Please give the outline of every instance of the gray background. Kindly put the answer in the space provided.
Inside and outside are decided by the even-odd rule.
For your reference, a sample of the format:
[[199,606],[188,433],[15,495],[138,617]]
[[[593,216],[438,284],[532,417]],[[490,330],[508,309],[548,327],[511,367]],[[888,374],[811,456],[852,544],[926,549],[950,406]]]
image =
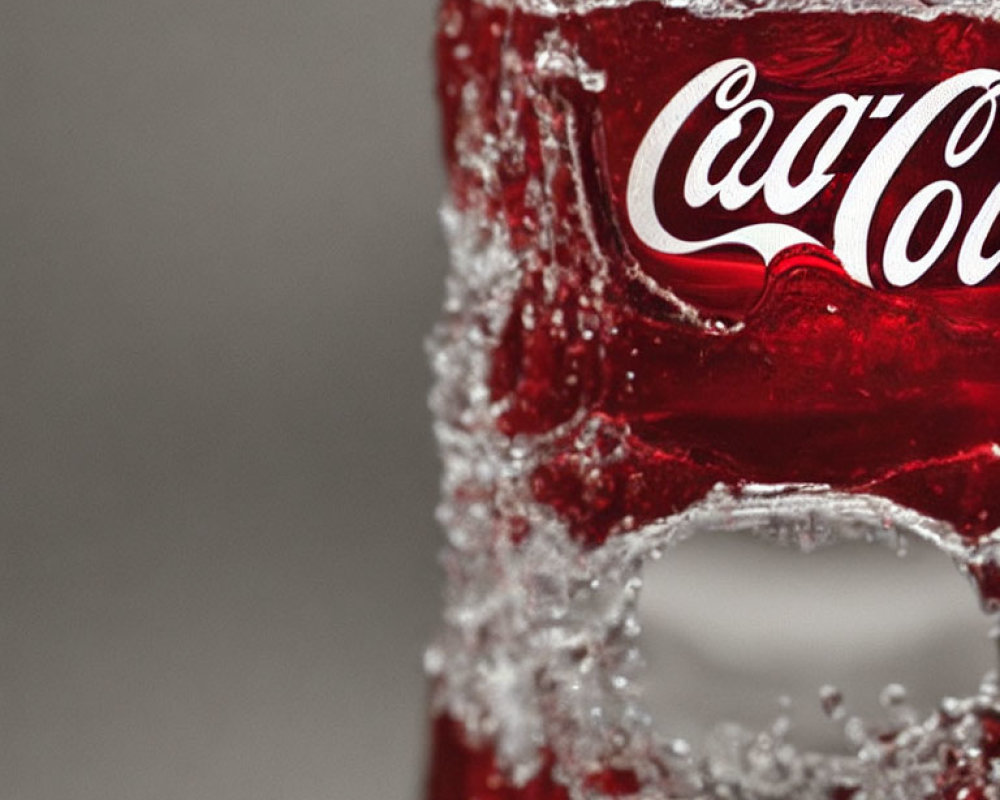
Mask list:
[[9,800],[412,798],[420,785],[424,698],[419,655],[437,612],[436,461],[424,401],[428,378],[421,342],[438,309],[445,259],[435,216],[442,185],[429,53],[434,11],[430,0],[176,0],[7,0],[0,15],[0,376],[0,492],[0,799]]
[[[438,472],[424,399],[429,381],[421,342],[436,316],[446,258],[435,215],[442,189],[430,55],[432,0],[176,0],[7,0],[0,16],[0,376],[0,800],[410,800],[418,796],[426,743],[420,655],[439,610],[438,532],[433,517]],[[752,591],[790,585],[786,564],[707,545],[691,548],[674,575],[646,600],[651,666],[676,678],[656,708],[689,716],[687,731],[727,715],[761,685],[749,670],[768,636],[729,646],[726,631],[777,625],[786,639],[834,613],[853,567],[835,565],[808,578],[821,610],[796,620],[769,609],[800,605],[801,595],[746,597]],[[985,627],[966,589],[938,554],[917,561],[952,591],[956,603],[911,642],[887,643],[885,662],[919,647],[930,691],[971,692]],[[922,577],[878,597],[883,630],[899,630],[894,614],[921,608],[895,601],[929,586]],[[774,706],[769,685],[751,721],[764,724]],[[740,583],[726,577],[750,572],[763,579]],[[745,616],[719,622],[737,606]]]

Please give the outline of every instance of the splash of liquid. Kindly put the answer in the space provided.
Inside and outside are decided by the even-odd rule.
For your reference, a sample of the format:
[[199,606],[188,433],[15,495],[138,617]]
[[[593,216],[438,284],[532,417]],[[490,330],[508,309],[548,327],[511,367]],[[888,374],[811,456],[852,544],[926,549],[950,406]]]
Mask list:
[[[637,604],[643,563],[699,530],[724,530],[769,537],[806,548],[833,541],[864,539],[895,545],[903,534],[925,538],[951,556],[979,586],[985,604],[1000,601],[998,524],[1000,489],[1000,277],[972,288],[959,286],[947,262],[922,285],[903,291],[862,286],[822,246],[787,250],[765,265],[728,250],[678,262],[640,250],[622,209],[631,156],[665,99],[691,76],[669,69],[683,52],[711,62],[727,52],[756,60],[770,90],[796,95],[819,73],[835,84],[883,79],[880,91],[916,91],[1000,48],[1000,26],[930,10],[913,16],[761,13],[735,23],[695,16],[661,4],[445,1],[439,42],[440,88],[452,199],[444,215],[454,255],[445,314],[430,348],[438,382],[432,400],[445,467],[441,521],[448,532],[448,602],[443,633],[427,655],[437,719],[430,798],[726,797],[877,800],[990,796],[999,712],[994,678],[975,697],[946,701],[924,721],[903,714],[894,728],[853,723],[849,757],[800,753],[785,740],[782,726],[756,733],[732,727],[703,753],[658,734],[643,705]],[[685,223],[719,225],[708,212]],[[773,42],[792,41],[789,58]],[[739,16],[747,4],[725,6]]]

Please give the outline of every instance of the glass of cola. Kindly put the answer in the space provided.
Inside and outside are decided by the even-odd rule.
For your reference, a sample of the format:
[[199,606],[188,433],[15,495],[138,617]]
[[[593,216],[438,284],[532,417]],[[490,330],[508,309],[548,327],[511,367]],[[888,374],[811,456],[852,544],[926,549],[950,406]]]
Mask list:
[[975,0],[442,0],[436,57],[449,191],[442,215],[452,254],[444,314],[428,345],[437,381],[431,400],[443,462],[446,598],[442,631],[426,653],[434,716],[427,800],[554,800],[590,798],[746,798],[987,800],[1000,797],[1000,701],[994,672],[969,697],[948,697],[922,715],[906,707],[898,686],[883,699],[893,712],[876,724],[843,715],[838,692],[827,686],[821,700],[831,718],[844,721],[845,748],[829,754],[795,746],[782,719],[762,732],[723,725],[706,748],[661,731],[645,704],[638,602],[648,564],[696,533],[749,535],[807,551],[854,540],[900,548],[906,540],[925,541],[954,561],[991,614],[1000,599],[1000,1]]

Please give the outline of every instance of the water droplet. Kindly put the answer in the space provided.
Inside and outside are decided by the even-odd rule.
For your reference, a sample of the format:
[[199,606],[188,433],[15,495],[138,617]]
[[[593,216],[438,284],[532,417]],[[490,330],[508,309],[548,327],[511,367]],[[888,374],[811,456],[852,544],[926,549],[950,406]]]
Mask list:
[[943,713],[949,717],[954,718],[961,716],[964,711],[963,703],[958,699],[954,697],[944,697],[940,704],[940,708]]
[[437,647],[429,647],[424,654],[424,668],[426,673],[431,676],[436,676],[442,673],[444,669],[446,661],[443,651]]
[[685,758],[690,757],[692,750],[690,743],[687,740],[678,738],[669,742],[668,747],[671,754],[678,757]]
[[893,683],[886,686],[879,695],[879,702],[882,707],[886,709],[896,708],[904,704],[907,698],[907,691],[904,686],[897,683]]
[[820,688],[819,695],[822,709],[829,718],[836,720],[842,718],[845,712],[842,692],[837,687],[830,685],[825,685]]
[[580,82],[584,89],[590,92],[597,93],[601,92],[606,88],[607,82],[607,77],[605,72],[597,70],[588,70],[581,73],[580,78]]

